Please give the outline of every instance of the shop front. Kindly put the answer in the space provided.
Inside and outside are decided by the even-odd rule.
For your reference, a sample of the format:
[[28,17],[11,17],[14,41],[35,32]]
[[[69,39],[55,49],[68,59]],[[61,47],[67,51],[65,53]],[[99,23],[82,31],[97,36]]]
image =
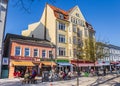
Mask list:
[[73,65],[69,63],[69,60],[67,59],[57,59],[56,62],[58,66],[57,67],[58,73],[60,71],[64,71],[65,73],[65,71],[69,72],[69,71],[73,72]]
[[40,67],[39,65],[41,72],[40,70],[40,75],[42,75],[42,72],[45,71],[51,71],[51,70],[56,68],[56,63],[54,61],[48,60],[43,60],[45,61],[41,61]]
[[33,67],[35,70],[36,68],[36,70],[39,76],[40,72],[39,68],[40,69],[39,67],[40,63],[40,59],[35,58],[31,57],[27,57],[15,56],[11,56],[9,64],[9,71],[8,78],[12,78],[16,77],[15,74],[16,72],[20,72],[21,76],[23,77],[27,69],[28,70],[29,70],[31,74],[32,72]]
[[9,69],[9,73],[8,77],[11,78],[12,78],[16,77],[15,73],[18,72],[23,75],[25,74],[26,70],[30,70],[28,71],[32,72],[32,68],[36,66],[30,61],[19,61],[11,60],[10,63]]
[[71,60],[71,64],[72,64],[75,66],[73,67],[75,72],[77,69],[76,69],[78,66],[79,70],[83,71],[88,70],[94,67],[94,63],[89,61],[77,60]]

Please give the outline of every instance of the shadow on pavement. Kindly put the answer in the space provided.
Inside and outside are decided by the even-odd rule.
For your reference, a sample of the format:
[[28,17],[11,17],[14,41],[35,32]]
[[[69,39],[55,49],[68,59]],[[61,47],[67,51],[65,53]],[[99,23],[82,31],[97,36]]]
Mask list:
[[[106,80],[102,82],[99,82],[103,79],[99,77],[98,78],[96,81],[89,85],[90,86],[98,86],[105,83],[110,81],[116,78],[120,77],[120,76],[117,76]],[[117,82],[113,83],[116,85],[113,86],[120,86],[120,83],[115,83]]]
[[113,86],[120,86],[120,83],[117,83]]
[[3,82],[5,83],[0,83],[0,86],[19,86],[23,85],[19,82]]

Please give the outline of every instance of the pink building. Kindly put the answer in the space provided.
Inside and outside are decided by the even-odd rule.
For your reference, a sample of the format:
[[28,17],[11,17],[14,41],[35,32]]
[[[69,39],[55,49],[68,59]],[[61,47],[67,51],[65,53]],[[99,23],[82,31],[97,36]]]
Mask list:
[[[50,42],[46,40],[39,39],[31,37],[27,37],[18,35],[11,34],[7,34],[5,40],[4,56],[9,58],[9,63],[8,68],[9,70],[8,77],[11,78],[15,76],[13,74],[16,70],[21,72],[24,71],[24,72],[28,69],[32,70],[32,68],[36,68],[38,72],[38,74],[41,74],[41,71],[46,70],[50,71],[52,67],[56,65],[54,61],[56,57],[55,58],[56,54],[55,45],[54,45]],[[4,65],[3,66],[4,68]]]

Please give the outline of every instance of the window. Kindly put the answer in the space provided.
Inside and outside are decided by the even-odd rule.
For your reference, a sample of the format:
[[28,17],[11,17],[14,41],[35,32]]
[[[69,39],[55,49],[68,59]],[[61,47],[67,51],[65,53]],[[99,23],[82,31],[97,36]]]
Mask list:
[[76,13],[76,16],[79,17],[79,15],[80,14]]
[[77,24],[77,19],[75,19],[75,24]]
[[65,43],[65,35],[63,35],[59,34],[59,42],[61,43]]
[[76,31],[77,29],[75,25],[74,24],[73,27],[73,32],[78,32]]
[[59,56],[65,56],[66,53],[65,48],[59,47]]
[[73,22],[73,17],[71,17],[71,22]]
[[59,23],[59,30],[64,30],[65,32],[65,24],[60,22]]
[[93,36],[93,33],[91,32],[90,31],[89,35],[92,39]]
[[73,36],[73,44],[76,44],[77,42],[76,36]]
[[70,56],[72,56],[72,52],[70,48]]
[[76,58],[76,52],[77,52],[75,48],[73,51],[74,58],[75,56]]
[[53,54],[52,51],[49,51],[49,58],[53,58]]
[[15,47],[15,56],[20,56],[21,52],[21,48],[19,47]]
[[44,50],[42,50],[42,58],[45,58],[46,56],[46,51]]
[[34,57],[38,57],[38,49],[34,49]]
[[30,49],[29,48],[25,48],[25,56],[30,56]]
[[84,32],[86,38],[88,35],[87,29],[85,29],[85,34]]
[[59,14],[59,18],[62,19],[64,19],[64,15],[63,14]]
[[77,36],[80,37],[81,37],[81,32],[79,28],[77,28]]
[[83,46],[81,45],[82,43],[81,39],[78,39],[78,43],[79,45]]
[[69,37],[69,43],[71,43],[71,37]]

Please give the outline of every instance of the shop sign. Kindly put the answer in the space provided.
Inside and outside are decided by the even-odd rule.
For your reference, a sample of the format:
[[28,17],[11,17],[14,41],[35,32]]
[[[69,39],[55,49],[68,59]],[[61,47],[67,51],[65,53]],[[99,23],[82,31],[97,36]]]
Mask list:
[[69,63],[69,60],[63,59],[59,59],[55,61],[58,63],[60,62],[63,63]]
[[11,59],[18,60],[35,60],[31,57],[25,57],[15,56],[11,56]]
[[40,58],[40,61],[56,61],[54,59],[44,58]]
[[4,58],[3,56],[3,60],[2,64],[4,65],[8,65],[8,58]]

